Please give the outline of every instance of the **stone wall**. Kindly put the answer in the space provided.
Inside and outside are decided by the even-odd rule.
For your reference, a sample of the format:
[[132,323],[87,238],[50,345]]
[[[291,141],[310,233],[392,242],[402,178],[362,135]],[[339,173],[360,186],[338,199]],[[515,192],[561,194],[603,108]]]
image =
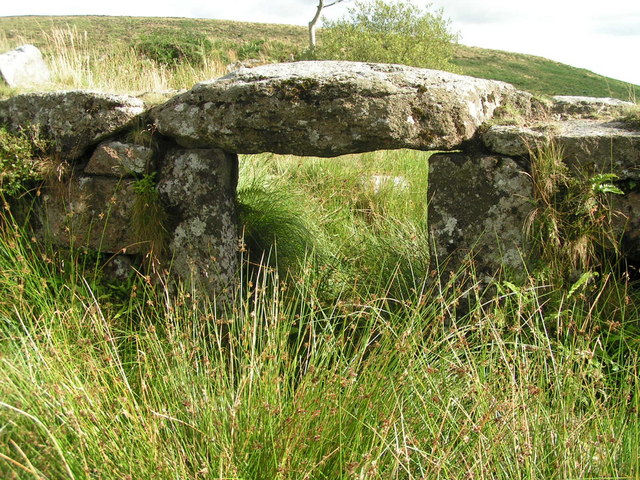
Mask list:
[[[51,142],[60,165],[69,164],[71,173],[44,192],[42,203],[43,232],[57,245],[82,245],[108,253],[145,254],[153,242],[139,233],[140,215],[154,210],[140,206],[140,178],[153,178],[159,200],[168,216],[163,222],[167,239],[164,266],[182,279],[195,283],[217,295],[232,286],[237,269],[238,228],[235,204],[238,153],[274,152],[308,156],[331,156],[377,150],[403,148],[450,151],[431,156],[429,215],[435,261],[456,267],[468,253],[475,254],[481,271],[489,275],[504,266],[519,269],[528,247],[522,228],[533,207],[530,150],[553,139],[564,151],[567,163],[577,172],[612,172],[628,183],[638,181],[640,158],[640,132],[616,120],[630,104],[608,99],[558,98],[542,101],[505,83],[395,65],[384,65],[343,62],[299,62],[239,70],[219,79],[205,82],[151,110],[134,98],[77,91],[23,95],[0,102],[0,123],[12,130],[34,123]],[[618,224],[628,255],[638,257],[639,194],[633,192],[617,200],[622,215]]]

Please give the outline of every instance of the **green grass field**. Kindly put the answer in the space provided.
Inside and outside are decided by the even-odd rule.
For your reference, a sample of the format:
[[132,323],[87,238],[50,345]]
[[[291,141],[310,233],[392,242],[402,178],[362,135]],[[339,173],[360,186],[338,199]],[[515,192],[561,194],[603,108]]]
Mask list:
[[[223,307],[185,286],[171,287],[146,275],[143,261],[127,280],[111,281],[104,271],[105,257],[83,249],[68,251],[38,242],[11,213],[17,196],[28,203],[38,197],[38,184],[24,183],[35,163],[13,171],[11,195],[0,207],[0,479],[247,479],[640,479],[639,288],[615,258],[592,255],[575,270],[569,237],[555,247],[539,242],[541,260],[517,280],[503,271],[490,283],[476,277],[471,264],[457,272],[439,272],[430,260],[426,209],[429,153],[401,150],[323,159],[266,154],[241,156],[238,198],[244,241],[240,246],[242,266],[233,299]],[[224,61],[238,58],[239,52],[255,51],[256,41],[268,37],[270,44],[260,44],[260,56],[302,47],[304,29],[179,19],[41,18],[2,19],[5,47],[16,31],[36,42],[46,28],[51,34],[40,42],[55,70],[57,86],[142,91],[161,88],[183,88],[224,70]],[[226,46],[197,68],[186,65],[162,67],[133,53],[123,34],[127,22],[136,22],[140,34],[151,25],[203,25]],[[605,234],[606,193],[594,197],[589,179],[585,179],[594,221],[564,212],[552,181],[531,236],[540,239],[552,221],[568,232],[580,225],[594,242]],[[14,152],[29,152],[29,148],[1,131],[3,165],[12,164]]]

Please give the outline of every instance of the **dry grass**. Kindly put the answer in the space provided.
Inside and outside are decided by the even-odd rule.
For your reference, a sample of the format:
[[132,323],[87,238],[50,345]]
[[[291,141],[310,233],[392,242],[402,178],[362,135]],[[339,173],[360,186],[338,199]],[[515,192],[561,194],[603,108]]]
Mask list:
[[[75,27],[52,28],[41,33],[42,49],[45,53],[45,60],[52,74],[52,82],[43,89],[48,90],[83,89],[104,92],[140,95],[149,92],[164,92],[190,88],[196,83],[226,74],[226,67],[220,60],[213,58],[204,59],[203,65],[195,67],[187,62],[170,68],[140,56],[129,45],[115,45],[106,50],[92,42],[88,33]],[[28,43],[28,38],[15,37],[10,40],[4,32],[0,37],[0,50],[9,50],[19,44]],[[25,90],[4,90],[4,96],[19,93]]]

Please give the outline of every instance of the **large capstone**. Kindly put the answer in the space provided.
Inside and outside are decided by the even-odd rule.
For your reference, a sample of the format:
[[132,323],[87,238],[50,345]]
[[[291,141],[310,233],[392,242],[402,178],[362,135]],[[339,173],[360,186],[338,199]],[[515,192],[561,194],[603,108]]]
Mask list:
[[123,128],[145,109],[142,101],[132,97],[81,91],[66,91],[68,92],[36,93],[20,95],[0,101],[0,125],[6,126],[10,131],[17,132],[22,128],[30,126],[37,126],[43,136],[51,142],[53,150],[62,154],[68,159],[77,159],[92,145]]
[[267,152],[314,156],[331,156],[385,149],[409,148],[424,150],[456,148],[474,135],[479,125],[491,118],[495,109],[517,94],[513,86],[505,83],[462,76],[444,72],[403,66],[331,61],[266,65],[251,69],[242,69],[219,79],[198,84],[190,91],[178,96],[155,109],[152,114],[160,133],[173,138],[182,146],[190,148],[217,148],[236,153],[254,153]]

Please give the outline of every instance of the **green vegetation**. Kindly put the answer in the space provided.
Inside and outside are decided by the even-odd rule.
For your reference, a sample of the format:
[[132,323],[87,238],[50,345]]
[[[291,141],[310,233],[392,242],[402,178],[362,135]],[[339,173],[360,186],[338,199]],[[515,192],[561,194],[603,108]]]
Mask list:
[[636,105],[628,109],[626,113],[620,120],[631,128],[634,129],[640,129],[640,106],[636,104]]
[[199,33],[194,33],[186,31],[162,31],[140,36],[134,45],[135,51],[162,65],[173,67],[181,63],[190,63],[197,66],[203,65],[206,57],[212,52],[213,45],[206,35]]
[[155,262],[166,253],[167,241],[168,241],[166,228],[167,222],[167,214],[161,202],[156,186],[155,176],[156,172],[145,175],[134,183],[133,188],[135,195],[135,200],[132,207],[131,220],[135,238],[140,242],[146,245],[149,259],[153,262]]
[[640,94],[640,86],[630,84],[602,76],[581,68],[574,67],[536,56],[457,45],[452,63],[457,66],[462,74],[483,78],[499,80],[511,83],[519,89],[545,95],[568,95],[617,98],[627,101],[634,101]]
[[316,281],[325,301],[333,301],[341,297],[357,303],[369,291],[398,298],[416,292],[429,272],[429,252],[426,227],[426,210],[428,163],[429,153],[404,151],[378,152],[328,159],[265,155],[249,156],[244,159],[240,175],[239,196],[245,221],[245,240],[251,258],[255,260],[265,255],[277,255],[279,265],[293,265],[310,256],[308,260],[322,265]]
[[0,127],[0,197],[12,197],[24,192],[26,188],[33,186],[33,182],[42,177],[42,158],[48,146],[40,137],[37,128],[26,128],[18,134],[12,134],[4,127]]
[[[55,81],[53,88],[88,88],[116,92],[141,92],[188,88],[199,81],[211,79],[226,73],[226,63],[252,58],[267,63],[303,58],[307,42],[307,31],[305,27],[197,19],[112,17],[81,16],[77,17],[37,17],[0,17],[0,49],[8,50],[24,43],[31,43],[41,48],[53,70]],[[580,95],[633,100],[640,97],[640,87],[598,75],[588,71],[533,56],[455,45],[448,68],[463,74],[510,82],[520,89],[548,95]],[[185,31],[208,40],[214,47],[201,66],[181,63],[176,68],[163,68],[154,61],[140,58],[133,48],[142,38]],[[338,45],[324,36],[326,32],[320,31],[318,35],[319,48],[326,42],[332,49]],[[8,96],[18,92],[7,88],[0,90],[0,95]],[[441,24],[446,32],[446,23],[437,12],[433,17],[442,20]],[[379,42],[373,51],[385,53]],[[332,58],[339,58],[341,54],[335,51]],[[420,47],[409,44],[414,52]],[[447,46],[443,54],[449,58]]]
[[[414,272],[388,266],[427,249],[420,239],[406,236],[424,227],[426,154],[398,151],[330,159],[304,159],[263,155],[242,158],[243,191],[260,187],[282,198],[287,207],[315,220],[315,231],[297,232],[317,253],[309,252],[291,277],[268,266],[256,267],[242,281],[228,309],[213,308],[208,300],[189,290],[168,291],[141,275],[122,285],[117,294],[98,281],[82,252],[70,255],[38,247],[4,210],[0,230],[0,466],[1,478],[100,478],[104,479],[209,478],[369,478],[373,479],[464,478],[493,479],[635,478],[640,470],[638,291],[624,278],[604,268],[563,287],[533,273],[522,285],[498,278],[489,297],[470,271],[444,276],[423,270],[418,260]],[[459,306],[470,299],[472,307],[463,313]],[[401,172],[406,183],[391,180]]]
[[390,2],[382,0],[375,0],[367,2],[356,2],[354,7],[349,9],[349,15],[342,19],[326,22],[318,46],[313,53],[317,58],[385,63],[399,63],[419,67],[452,71],[456,69],[450,62],[457,36],[449,30],[449,21],[444,18],[442,11],[432,13],[404,0],[395,0]]
[[[262,154],[241,157],[238,197],[244,237],[239,285],[226,306],[191,290],[158,282],[142,267],[117,284],[104,281],[100,256],[41,244],[12,217],[9,205],[0,210],[0,479],[348,479],[476,478],[491,479],[639,478],[640,470],[639,290],[616,260],[616,244],[610,233],[608,199],[619,192],[611,175],[586,172],[584,180],[570,180],[558,151],[551,147],[534,158],[535,209],[529,227],[540,257],[519,283],[502,272],[491,282],[476,277],[472,268],[443,273],[431,266],[426,218],[428,153],[411,151],[378,152],[327,159]],[[224,62],[256,56],[269,62],[303,51],[306,29],[202,20],[83,17],[0,18],[6,45],[21,38],[44,48],[59,85],[129,91],[180,88],[224,71]],[[29,132],[13,136],[0,129],[2,194],[20,194],[36,173],[42,148]],[[136,203],[131,216],[140,241],[149,242],[150,270],[156,269],[166,241],[163,226],[167,220],[150,174],[135,182]],[[171,28],[206,34],[213,50],[193,61],[172,61],[172,53],[149,58],[134,49],[139,39]],[[149,146],[154,131],[141,122],[129,139]],[[68,168],[61,158],[47,167],[53,186]],[[535,69],[521,69],[523,79]],[[557,70],[556,81],[568,71]]]
[[575,272],[591,271],[595,268],[602,268],[607,259],[615,258],[618,253],[618,239],[614,232],[610,196],[624,194],[613,182],[618,178],[612,174],[598,174],[588,175],[585,171],[583,177],[570,173],[562,158],[562,151],[552,143],[532,154],[532,179],[537,207],[532,212],[528,222],[528,230],[534,233],[533,238],[537,257],[548,274],[561,281]]

